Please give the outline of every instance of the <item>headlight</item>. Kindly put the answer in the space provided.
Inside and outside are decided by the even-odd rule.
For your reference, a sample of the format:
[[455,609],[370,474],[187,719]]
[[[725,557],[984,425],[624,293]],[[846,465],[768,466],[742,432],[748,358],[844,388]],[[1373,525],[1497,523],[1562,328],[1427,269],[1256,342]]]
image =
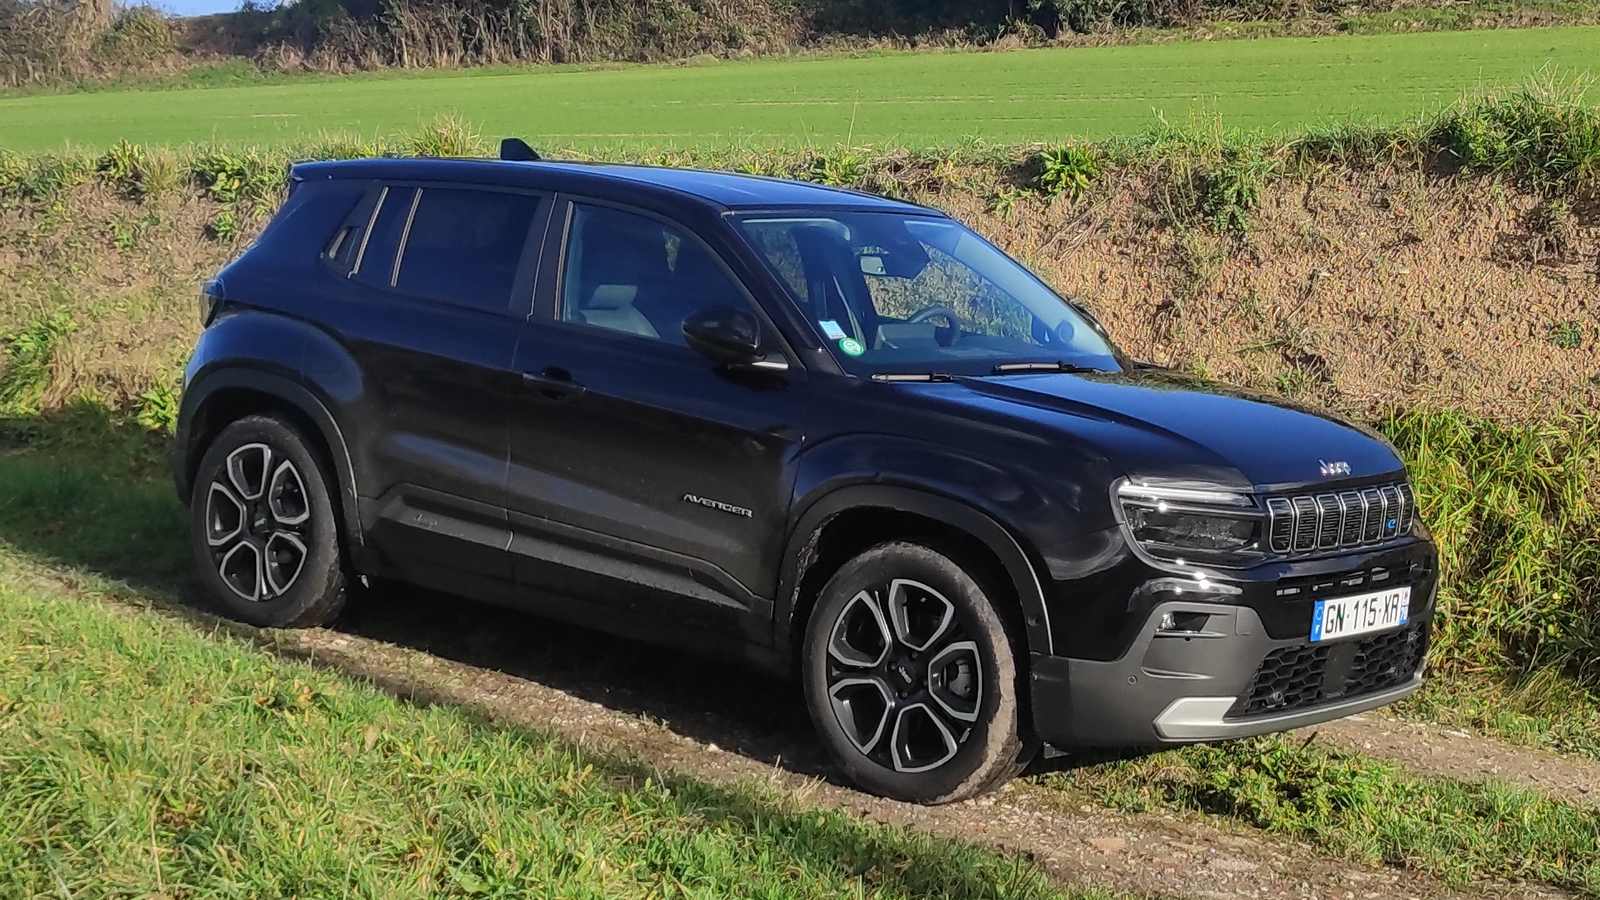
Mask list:
[[1264,514],[1252,495],[1218,487],[1156,483],[1129,479],[1117,485],[1116,496],[1125,526],[1142,550],[1155,557],[1178,562],[1202,562],[1226,566],[1245,565],[1263,554]]

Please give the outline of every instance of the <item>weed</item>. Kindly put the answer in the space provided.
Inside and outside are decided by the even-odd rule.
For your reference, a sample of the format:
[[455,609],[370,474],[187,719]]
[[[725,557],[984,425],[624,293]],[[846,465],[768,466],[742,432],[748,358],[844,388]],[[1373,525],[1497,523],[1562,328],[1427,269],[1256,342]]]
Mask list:
[[1580,348],[1583,342],[1583,328],[1579,322],[1572,320],[1552,324],[1549,331],[1549,339],[1553,345],[1564,350],[1574,350]]
[[137,402],[136,422],[149,430],[169,434],[175,432],[180,407],[178,390],[172,383],[162,382],[154,385],[138,395]]
[[273,204],[283,189],[287,170],[284,164],[254,151],[233,152],[221,150],[207,150],[195,157],[191,164],[191,174],[204,195],[217,202],[227,204],[243,202],[259,208]]
[[1316,372],[1306,366],[1291,364],[1277,375],[1274,381],[1274,386],[1277,393],[1292,400],[1306,400],[1314,394],[1319,384],[1319,379]]
[[807,177],[811,180],[826,185],[838,187],[856,187],[863,181],[868,171],[867,160],[862,154],[846,150],[841,150],[836,152],[819,154],[812,159],[808,167]]
[[1019,203],[1023,202],[1026,197],[1026,192],[1010,187],[1005,187],[997,191],[990,199],[989,208],[992,213],[1004,219],[1009,219],[1016,209]]
[[1250,230],[1252,213],[1259,204],[1261,190],[1273,170],[1273,163],[1256,148],[1245,145],[1234,145],[1225,148],[1221,159],[1216,163],[1199,168],[1195,173],[1193,187],[1197,212],[1216,230],[1243,239]]
[[72,155],[60,156],[43,155],[29,158],[0,149],[0,197],[9,196],[31,201],[43,201],[50,200],[83,183],[92,175],[93,167],[89,159]]
[[77,328],[74,321],[65,311],[57,311],[34,321],[18,332],[3,339],[4,369],[0,371],[0,410],[26,414],[37,412],[39,402],[50,380],[52,362],[60,341]]
[[97,160],[95,170],[100,180],[122,195],[131,198],[140,198],[146,194],[145,172],[148,166],[147,154],[142,146],[124,141],[119,141]]
[[209,238],[220,243],[231,244],[236,240],[239,232],[239,218],[236,212],[230,207],[225,207],[217,211],[205,226],[205,234]]
[[160,216],[151,210],[140,215],[119,217],[113,220],[109,225],[110,234],[113,245],[120,251],[127,252],[137,247],[150,230],[160,225]]
[[1043,195],[1052,197],[1065,195],[1074,201],[1082,198],[1100,175],[1101,169],[1099,155],[1093,148],[1072,144],[1045,149],[1039,154],[1037,188]]
[[409,140],[408,149],[412,155],[431,157],[481,157],[487,155],[488,148],[480,133],[464,119],[455,115],[446,115],[438,118],[422,128]]

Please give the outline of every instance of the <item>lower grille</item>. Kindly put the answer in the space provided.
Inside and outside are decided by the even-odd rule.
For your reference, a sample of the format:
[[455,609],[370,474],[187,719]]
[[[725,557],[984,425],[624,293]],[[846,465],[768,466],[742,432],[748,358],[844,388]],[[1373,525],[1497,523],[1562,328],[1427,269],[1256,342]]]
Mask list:
[[1421,624],[1362,640],[1327,644],[1304,644],[1276,649],[1267,655],[1253,677],[1250,687],[1234,706],[1229,716],[1247,716],[1265,713],[1289,712],[1334,700],[1359,697],[1402,685],[1411,679],[1423,663],[1428,641],[1427,624]]

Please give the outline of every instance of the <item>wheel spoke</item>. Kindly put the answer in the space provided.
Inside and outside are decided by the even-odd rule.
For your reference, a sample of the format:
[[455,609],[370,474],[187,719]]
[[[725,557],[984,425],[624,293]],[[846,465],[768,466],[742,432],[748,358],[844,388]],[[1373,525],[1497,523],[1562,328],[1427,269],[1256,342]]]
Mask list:
[[956,737],[927,704],[919,702],[900,707],[894,715],[894,725],[890,740],[890,757],[896,771],[911,773],[931,770],[947,762],[958,752],[958,742]]
[[894,707],[891,690],[880,679],[869,677],[851,677],[842,679],[830,686],[829,697],[836,719],[856,749],[865,754],[870,754],[880,741]]
[[916,652],[926,651],[950,630],[954,620],[955,606],[940,593],[925,584],[907,579],[895,579],[890,584],[888,606],[889,617],[899,642]]
[[971,723],[977,720],[982,699],[982,669],[976,642],[968,640],[951,643],[929,659],[927,677],[929,693],[935,704],[950,716],[962,723]]
[[213,482],[209,487],[206,502],[206,533],[208,545],[214,548],[223,546],[240,537],[245,526],[247,516],[245,506],[228,487],[220,482]]
[[828,644],[828,651],[831,657],[842,665],[859,669],[869,669],[878,666],[888,656],[893,644],[893,638],[877,597],[863,589],[845,604],[834,624]]
[[225,585],[243,599],[253,602],[264,599],[264,579],[262,553],[256,546],[247,540],[242,540],[222,556],[218,566],[218,571]]
[[262,566],[266,587],[270,589],[269,597],[280,596],[291,588],[301,571],[308,555],[307,548],[297,535],[286,531],[280,531],[273,534],[266,542],[263,555]]
[[244,500],[258,500],[264,492],[271,473],[272,449],[262,442],[241,445],[229,454],[226,461],[226,468],[233,487]]
[[303,480],[295,467],[289,460],[285,459],[274,470],[267,488],[267,508],[278,525],[286,527],[298,526],[309,520],[311,513]]

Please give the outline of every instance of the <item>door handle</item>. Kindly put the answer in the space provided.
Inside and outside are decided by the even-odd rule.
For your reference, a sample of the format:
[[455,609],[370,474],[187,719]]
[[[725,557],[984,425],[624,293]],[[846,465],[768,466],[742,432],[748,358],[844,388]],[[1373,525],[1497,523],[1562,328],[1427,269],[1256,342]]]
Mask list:
[[521,376],[524,383],[538,392],[547,399],[556,400],[563,400],[575,398],[587,392],[586,388],[576,382],[570,372],[562,368],[551,366],[537,373],[524,371]]

